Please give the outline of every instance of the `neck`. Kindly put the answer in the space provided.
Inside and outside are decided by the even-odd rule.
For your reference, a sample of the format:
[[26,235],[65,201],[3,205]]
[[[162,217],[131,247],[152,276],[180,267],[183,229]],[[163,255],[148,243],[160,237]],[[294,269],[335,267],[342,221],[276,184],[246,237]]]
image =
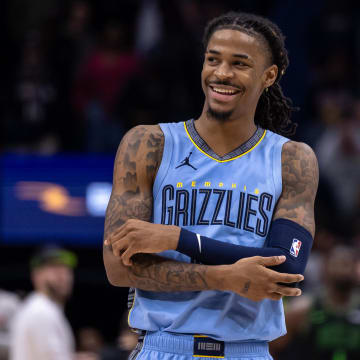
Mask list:
[[241,145],[251,138],[255,132],[257,128],[254,122],[254,117],[250,115],[242,117],[234,117],[230,116],[230,118],[226,120],[218,120],[208,115],[206,104],[205,105],[202,114],[195,122],[195,126],[198,133],[214,152],[220,156],[223,156]]

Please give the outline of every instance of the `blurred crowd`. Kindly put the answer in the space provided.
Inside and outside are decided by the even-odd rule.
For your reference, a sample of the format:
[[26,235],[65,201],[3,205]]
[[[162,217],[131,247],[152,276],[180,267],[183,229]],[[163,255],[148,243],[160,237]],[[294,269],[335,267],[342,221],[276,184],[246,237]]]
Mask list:
[[[268,16],[278,24],[286,36],[290,59],[290,67],[283,81],[284,92],[302,109],[294,116],[299,128],[295,140],[307,142],[316,151],[320,168],[320,183],[316,206],[317,229],[315,243],[305,277],[303,299],[286,304],[289,335],[273,344],[275,359],[307,358],[312,359],[360,359],[360,301],[358,295],[360,280],[360,139],[360,24],[360,3],[351,0],[304,2],[246,0],[242,1],[198,0],[125,0],[121,1],[65,0],[11,0],[3,3],[1,22],[3,45],[8,56],[1,60],[2,80],[0,98],[0,151],[49,155],[61,152],[98,152],[114,154],[123,134],[134,125],[184,120],[197,117],[201,112],[203,100],[200,80],[203,52],[201,43],[204,26],[208,20],[228,10],[243,10]],[[101,335],[94,329],[83,329],[78,338],[78,346],[87,348],[89,342],[102,344]],[[9,318],[20,303],[16,295],[0,292],[0,308],[5,302],[6,314]],[[0,328],[5,329],[7,322],[0,315]],[[325,339],[330,336],[337,340],[330,342]]]
[[116,339],[110,343],[106,342],[104,336],[99,329],[89,326],[83,326],[77,329],[75,334],[65,314],[65,308],[73,293],[74,281],[74,270],[78,263],[76,254],[54,245],[46,245],[34,252],[29,260],[29,273],[32,285],[32,291],[25,295],[7,291],[0,289],[0,360],[90,360],[125,360],[136,345],[138,336],[127,325],[127,311],[118,320],[119,325]]

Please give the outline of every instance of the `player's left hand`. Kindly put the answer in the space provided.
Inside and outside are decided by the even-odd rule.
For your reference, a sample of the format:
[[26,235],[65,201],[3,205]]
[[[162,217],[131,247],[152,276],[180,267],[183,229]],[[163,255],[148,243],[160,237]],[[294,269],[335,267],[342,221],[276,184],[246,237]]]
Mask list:
[[114,255],[120,257],[125,265],[129,266],[132,265],[131,258],[134,254],[141,253],[158,253],[167,250],[174,250],[177,248],[181,227],[149,223],[145,221],[134,219],[129,219],[105,241],[105,245],[111,245]]

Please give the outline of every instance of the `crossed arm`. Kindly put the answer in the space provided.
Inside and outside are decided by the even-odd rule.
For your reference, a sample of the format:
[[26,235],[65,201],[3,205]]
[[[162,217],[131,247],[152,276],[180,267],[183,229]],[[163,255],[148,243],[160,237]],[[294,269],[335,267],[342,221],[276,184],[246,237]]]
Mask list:
[[[265,258],[257,256],[240,260],[234,264],[230,265],[208,266],[178,262],[147,253],[159,252],[168,249],[176,249],[176,242],[179,236],[180,229],[175,226],[163,226],[150,223],[153,202],[152,193],[152,184],[161,160],[164,140],[161,129],[157,126],[141,126],[133,129],[125,136],[119,147],[114,166],[114,181],[113,190],[107,210],[106,215],[103,253],[105,267],[109,281],[115,286],[130,286],[153,291],[195,291],[212,289],[233,291],[254,300],[259,300],[263,298],[279,299],[284,295],[290,296],[299,295],[301,290],[288,288],[277,283],[289,283],[301,281],[303,277],[299,275],[281,274],[267,268],[284,262],[284,258],[276,256]],[[125,266],[120,255],[121,250],[118,246],[119,233],[123,233],[132,244],[137,243],[130,240],[139,238],[139,230],[146,234],[150,248],[142,247],[140,251],[133,251],[132,266]],[[288,211],[298,211],[297,207]],[[148,227],[152,227],[149,234]],[[156,246],[161,247],[160,251]]]
[[182,263],[169,260],[155,255],[145,254],[138,254],[133,257],[133,266],[129,267],[124,266],[120,257],[114,256],[111,245],[105,241],[129,219],[136,219],[148,222],[151,220],[153,202],[152,191],[152,183],[161,160],[164,141],[163,134],[158,126],[140,126],[133,129],[125,136],[120,145],[115,159],[112,194],[106,212],[104,238],[103,255],[106,272],[110,283],[117,286],[129,286],[148,290],[159,291],[202,290],[211,288],[207,274],[208,267]]

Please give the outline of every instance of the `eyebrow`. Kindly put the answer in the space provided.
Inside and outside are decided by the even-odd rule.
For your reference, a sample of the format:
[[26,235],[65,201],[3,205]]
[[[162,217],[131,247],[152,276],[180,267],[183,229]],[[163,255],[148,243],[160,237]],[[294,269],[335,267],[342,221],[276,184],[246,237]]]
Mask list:
[[[250,60],[249,56],[245,54],[234,54],[231,56],[240,58],[244,59],[248,59]],[[207,51],[207,52],[212,54],[221,55],[221,53],[219,51],[210,49],[210,50]]]

